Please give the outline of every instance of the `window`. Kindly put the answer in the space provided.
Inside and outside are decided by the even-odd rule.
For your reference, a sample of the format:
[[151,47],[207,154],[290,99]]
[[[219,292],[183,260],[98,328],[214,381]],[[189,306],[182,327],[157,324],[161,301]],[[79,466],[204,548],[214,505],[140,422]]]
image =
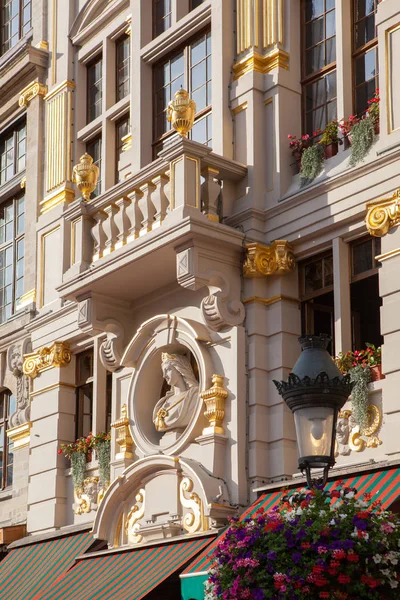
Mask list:
[[21,122],[11,130],[7,130],[0,138],[0,185],[2,185],[13,177],[25,168],[26,156],[26,126],[25,122]]
[[5,203],[0,206],[0,323],[4,322],[12,316],[15,312],[17,302],[24,292],[24,239],[25,217],[25,198],[23,196]]
[[362,115],[368,109],[368,100],[375,96],[375,91],[378,87],[378,66],[377,43],[377,29],[375,23],[375,18],[378,2],[378,0],[353,0],[353,18],[354,22],[353,43],[354,92],[354,110],[357,115]]
[[9,418],[16,410],[16,401],[13,395],[8,391],[0,392],[0,489],[3,489],[12,485],[13,475],[13,444],[8,438],[6,434]]
[[314,335],[327,334],[331,336],[332,341],[328,349],[331,354],[334,355],[334,306],[333,283],[333,258],[331,252],[306,261],[299,266],[301,301],[302,335]]
[[190,0],[190,11],[193,10],[201,5],[204,1],[205,0]]
[[120,173],[121,173],[119,166],[121,156],[124,150],[125,141],[124,138],[128,135],[130,128],[130,122],[129,117],[125,116],[120,120],[116,123],[116,183],[122,180]]
[[91,350],[77,355],[77,391],[76,420],[76,439],[88,435],[92,430],[93,404],[93,351]]
[[157,150],[161,149],[164,138],[171,134],[171,126],[167,119],[167,108],[169,101],[173,98],[176,91],[182,87],[188,90],[191,97],[196,103],[197,111],[195,124],[191,133],[191,138],[196,141],[211,144],[212,137],[211,122],[212,88],[211,53],[211,32],[203,34],[183,49],[173,55],[155,67],[154,76],[155,94],[154,127],[154,142]]
[[88,100],[87,113],[87,119],[89,123],[101,115],[102,111],[102,58],[97,58],[97,59],[87,67],[87,96]]
[[116,100],[117,102],[127,96],[130,91],[130,38],[127,34],[122,37],[116,42],[117,72],[117,79]]
[[0,25],[1,23],[1,54],[3,54],[16,45],[19,39],[23,36],[30,30],[32,25],[31,20],[31,0],[3,0],[1,4]]
[[92,192],[92,197],[95,197],[101,194],[102,182],[101,180],[102,176],[102,140],[101,136],[100,136],[88,142],[86,150],[89,155],[93,158],[93,163],[97,165],[99,169],[99,176],[97,184],[95,189],[93,193]]
[[380,346],[383,341],[380,329],[380,309],[382,301],[379,295],[379,280],[378,271],[380,264],[374,258],[381,253],[381,239],[368,236],[352,243],[351,248],[351,281],[350,288],[352,323],[352,340],[353,350],[363,349],[366,343],[372,343],[376,346]]
[[303,0],[303,28],[304,34],[302,75],[304,128],[310,135],[318,129],[323,129],[329,121],[335,119],[337,115],[336,98],[337,94],[336,87],[336,21],[335,0]]
[[171,0],[154,0],[153,4],[154,26],[154,37],[155,37],[161,34],[171,27],[171,19],[172,13]]

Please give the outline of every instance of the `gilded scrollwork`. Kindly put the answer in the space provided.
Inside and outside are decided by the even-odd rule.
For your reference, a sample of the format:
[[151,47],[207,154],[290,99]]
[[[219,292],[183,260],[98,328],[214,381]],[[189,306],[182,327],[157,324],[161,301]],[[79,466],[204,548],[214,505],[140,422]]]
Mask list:
[[381,237],[387,234],[390,228],[400,224],[400,189],[395,192],[391,198],[387,199],[382,199],[371,202],[367,204],[367,208],[366,225],[369,232],[372,236]]
[[377,434],[382,422],[382,415],[380,409],[375,405],[371,404],[368,406],[369,424],[362,432],[358,423],[357,425],[351,410],[344,410],[339,413],[336,435],[337,449],[336,455],[340,454],[346,456],[352,452],[361,452],[368,448],[376,448],[383,443]]
[[71,352],[68,344],[63,342],[55,342],[49,347],[44,347],[33,353],[27,354],[24,357],[23,370],[24,374],[34,379],[40,372],[53,367],[63,367],[70,363],[71,359]]
[[37,96],[44,98],[46,95],[48,90],[47,86],[38,82],[32,82],[25,88],[21,91],[19,99],[19,106],[22,108],[27,108],[30,102]]
[[194,485],[192,480],[185,476],[181,481],[180,486],[180,502],[183,508],[189,509],[192,512],[187,512],[183,518],[183,526],[187,533],[192,534],[201,531],[206,531],[208,528],[207,523],[207,519],[204,514],[204,508],[201,500],[197,493],[193,492]]
[[145,510],[145,489],[140,489],[135,498],[136,504],[132,507],[127,516],[125,523],[125,533],[127,537],[129,545],[135,545],[141,543],[144,537],[139,533],[140,527],[139,520],[143,518]]
[[296,264],[295,259],[291,245],[285,240],[276,240],[269,247],[258,243],[251,243],[246,245],[246,256],[243,268],[244,276],[248,278],[258,278],[273,275],[283,275],[292,272],[295,268]]

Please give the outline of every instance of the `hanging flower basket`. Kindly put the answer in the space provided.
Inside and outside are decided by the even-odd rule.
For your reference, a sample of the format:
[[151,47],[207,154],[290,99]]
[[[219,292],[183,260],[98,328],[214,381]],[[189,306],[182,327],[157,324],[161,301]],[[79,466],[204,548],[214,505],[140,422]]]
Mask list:
[[400,596],[400,520],[398,516],[381,510],[378,502],[370,503],[371,496],[365,493],[362,499],[355,499],[355,490],[347,488],[338,489],[325,493],[320,490],[306,490],[267,513],[261,508],[252,516],[240,521],[234,520],[213,555],[213,565],[206,589],[206,600],[237,600],[241,599],[260,600],[398,600]]

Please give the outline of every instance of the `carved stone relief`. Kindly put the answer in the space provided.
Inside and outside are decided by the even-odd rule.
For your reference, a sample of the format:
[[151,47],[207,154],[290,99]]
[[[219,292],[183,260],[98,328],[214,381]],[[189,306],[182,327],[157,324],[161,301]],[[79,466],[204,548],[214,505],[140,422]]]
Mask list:
[[74,513],[79,515],[97,510],[99,504],[104,494],[104,490],[99,487],[99,476],[93,476],[85,479],[83,485],[83,489],[74,489],[75,503]]
[[351,410],[342,410],[339,414],[336,432],[336,440],[337,444],[336,451],[336,455],[348,456],[352,452],[360,452],[368,448],[376,448],[383,443],[376,434],[380,428],[382,419],[380,409],[375,405],[371,404],[368,406],[369,426],[360,432],[360,427],[354,417]]
[[11,429],[29,422],[30,418],[30,400],[29,396],[30,388],[30,378],[23,373],[24,356],[29,350],[29,341],[27,340],[19,344],[14,344],[8,349],[7,358],[7,363],[8,369],[16,379],[16,403],[17,407],[15,412],[10,416],[9,425]]

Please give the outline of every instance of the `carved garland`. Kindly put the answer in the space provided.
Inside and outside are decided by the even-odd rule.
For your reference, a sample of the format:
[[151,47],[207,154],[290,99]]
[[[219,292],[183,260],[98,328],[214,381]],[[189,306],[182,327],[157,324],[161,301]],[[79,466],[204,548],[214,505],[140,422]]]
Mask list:
[[71,354],[69,344],[62,342],[55,342],[49,347],[44,347],[38,350],[37,352],[25,355],[24,359],[23,370],[24,374],[34,379],[40,372],[53,367],[63,367],[70,363],[71,359]]
[[266,276],[288,274],[294,270],[296,264],[295,259],[291,245],[285,240],[277,240],[268,247],[258,243],[251,243],[246,245],[246,256],[243,268],[244,276],[248,278],[258,278]]

